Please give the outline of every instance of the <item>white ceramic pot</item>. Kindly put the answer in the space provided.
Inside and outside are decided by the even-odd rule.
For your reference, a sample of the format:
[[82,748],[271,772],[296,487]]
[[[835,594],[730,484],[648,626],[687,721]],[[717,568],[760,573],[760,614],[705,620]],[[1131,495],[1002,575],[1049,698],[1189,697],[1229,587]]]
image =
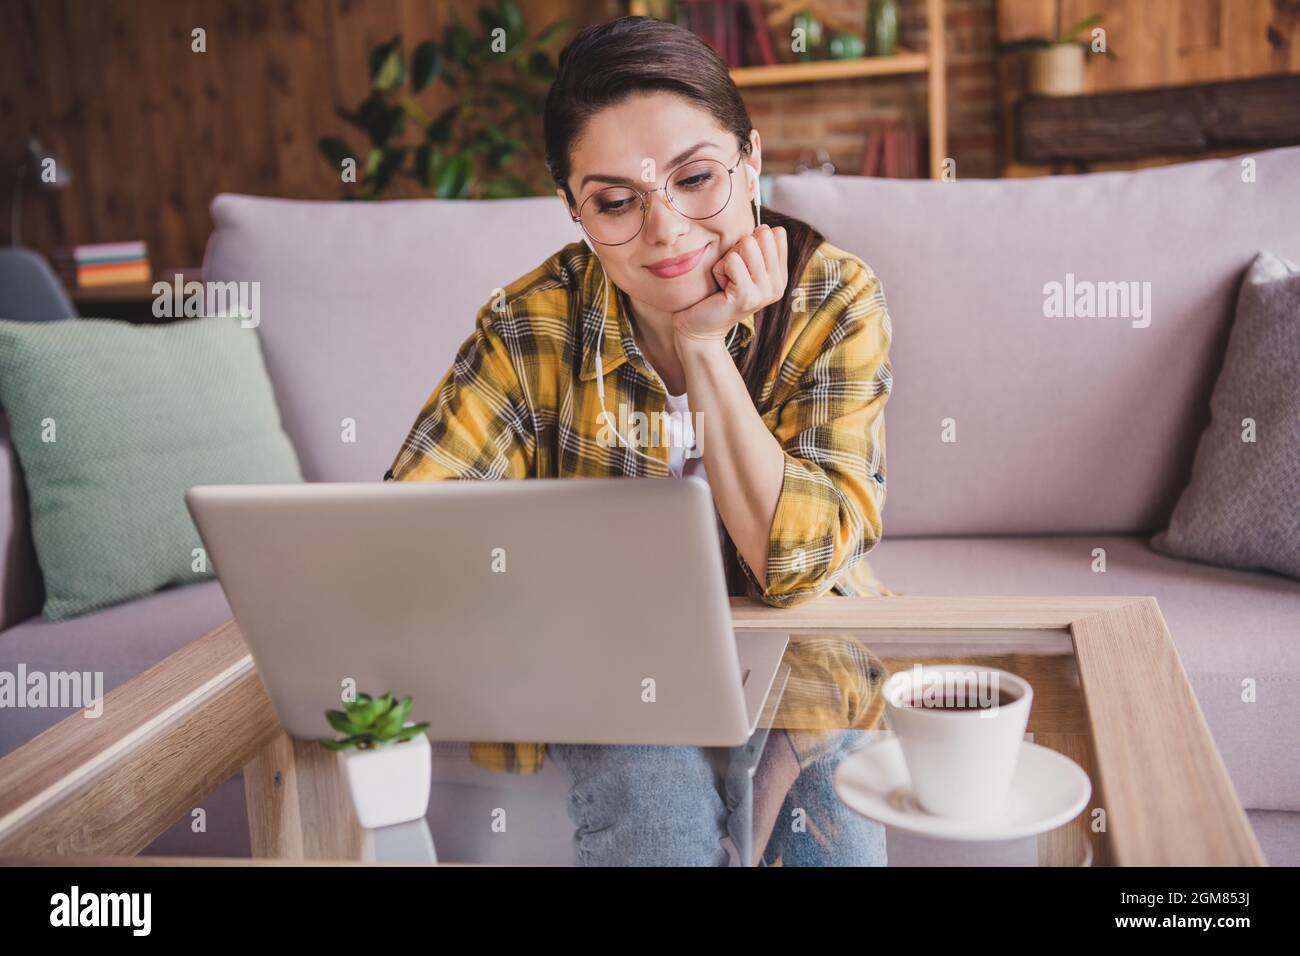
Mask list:
[[362,827],[369,829],[388,826],[422,818],[427,812],[431,787],[431,748],[426,735],[420,734],[410,740],[365,750],[350,748],[339,753],[357,817]]
[[1032,51],[1029,56],[1028,83],[1030,93],[1043,96],[1071,96],[1083,94],[1084,88],[1085,48],[1078,44],[1059,44],[1046,48]]

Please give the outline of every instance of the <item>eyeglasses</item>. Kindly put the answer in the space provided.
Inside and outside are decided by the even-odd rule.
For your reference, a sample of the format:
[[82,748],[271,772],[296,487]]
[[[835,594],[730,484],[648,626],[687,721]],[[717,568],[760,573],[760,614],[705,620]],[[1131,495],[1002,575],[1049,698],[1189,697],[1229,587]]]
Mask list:
[[621,245],[634,239],[643,228],[649,209],[651,194],[662,190],[671,207],[687,219],[700,220],[711,218],[724,210],[730,201],[733,185],[732,175],[739,166],[744,155],[743,149],[735,164],[729,168],[720,161],[712,159],[700,159],[689,161],[671,170],[663,187],[643,191],[631,186],[619,185],[605,187],[592,194],[580,205],[577,216],[572,217],[592,240],[603,245]]

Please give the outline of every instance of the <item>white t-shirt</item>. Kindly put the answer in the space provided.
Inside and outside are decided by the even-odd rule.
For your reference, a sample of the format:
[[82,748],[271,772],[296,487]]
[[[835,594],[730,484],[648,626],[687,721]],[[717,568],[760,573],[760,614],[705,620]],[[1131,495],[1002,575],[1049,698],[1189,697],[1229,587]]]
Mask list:
[[[669,470],[672,477],[696,477],[708,483],[703,455],[686,456],[686,451],[695,445],[693,422],[690,414],[687,392],[680,395],[666,395],[667,427],[670,435],[669,454]],[[713,508],[720,549],[725,548],[725,526],[715,504]]]
[[679,395],[668,395],[666,401],[668,417],[667,424],[669,431],[669,466],[670,474],[676,477],[694,475],[707,480],[702,456],[687,457],[686,452],[695,446],[694,430],[686,392]]

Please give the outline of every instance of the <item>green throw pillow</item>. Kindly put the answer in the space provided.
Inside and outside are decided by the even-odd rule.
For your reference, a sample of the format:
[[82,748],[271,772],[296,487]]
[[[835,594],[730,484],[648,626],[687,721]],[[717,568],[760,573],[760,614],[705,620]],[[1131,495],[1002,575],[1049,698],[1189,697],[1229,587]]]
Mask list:
[[33,536],[45,586],[45,617],[62,619],[144,595],[168,585],[189,583],[212,577],[211,566],[184,503],[184,492],[195,484],[301,482],[297,458],[281,424],[255,330],[242,327],[240,319],[214,317],[143,326],[108,320],[74,319],[41,323],[0,322],[0,402],[9,417],[11,436],[26,482]]

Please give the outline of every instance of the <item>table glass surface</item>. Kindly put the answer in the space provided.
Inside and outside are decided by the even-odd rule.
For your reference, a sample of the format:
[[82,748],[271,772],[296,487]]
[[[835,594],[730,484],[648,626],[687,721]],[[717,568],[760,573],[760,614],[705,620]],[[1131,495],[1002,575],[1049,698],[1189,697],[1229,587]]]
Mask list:
[[[422,821],[366,834],[367,857],[415,862],[433,852],[441,862],[530,863],[529,830],[553,829],[542,842],[555,846],[560,836],[572,841],[575,862],[591,865],[996,866],[1083,866],[1105,863],[1105,839],[1085,703],[1069,633],[1065,630],[872,628],[791,632],[782,667],[756,733],[745,746],[728,748],[548,744],[546,759],[551,811],[510,820],[510,841],[459,840],[451,817],[431,812],[432,834]],[[1034,694],[1025,740],[1064,754],[1080,766],[1091,781],[1092,794],[1075,818],[1043,833],[1007,840],[938,839],[921,827],[888,826],[855,813],[836,795],[835,769],[859,750],[887,744],[892,735],[884,704],[884,684],[892,673],[938,662],[1009,671],[1030,683]],[[890,802],[917,810],[905,787]],[[441,791],[454,800],[456,789]]]

